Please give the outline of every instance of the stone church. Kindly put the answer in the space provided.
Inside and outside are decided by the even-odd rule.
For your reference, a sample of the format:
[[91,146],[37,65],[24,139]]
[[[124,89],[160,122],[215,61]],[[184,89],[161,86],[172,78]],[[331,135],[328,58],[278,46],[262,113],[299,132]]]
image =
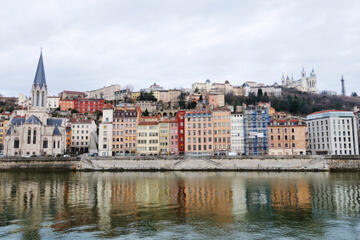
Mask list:
[[305,92],[309,92],[316,93],[317,91],[316,85],[317,81],[317,78],[314,70],[313,68],[308,78],[304,69],[303,69],[301,74],[301,78],[297,80],[294,80],[292,76],[291,80],[288,75],[286,78],[285,78],[284,74],[281,79],[281,83],[283,87],[290,88],[294,88],[300,91]]
[[6,133],[4,151],[6,156],[33,156],[48,155],[55,156],[59,154],[64,154],[66,149],[66,133],[65,129],[66,119],[56,118],[51,117],[47,108],[47,98],[48,94],[44,68],[42,52],[39,59],[35,77],[32,87],[31,94],[32,94],[31,105],[26,112],[24,116],[15,116],[11,119]]

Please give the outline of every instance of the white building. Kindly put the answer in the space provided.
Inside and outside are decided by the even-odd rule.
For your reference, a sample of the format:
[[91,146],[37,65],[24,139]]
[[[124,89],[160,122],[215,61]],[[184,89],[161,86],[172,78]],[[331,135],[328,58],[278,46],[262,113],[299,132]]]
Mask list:
[[116,95],[115,93],[119,92],[121,90],[120,85],[116,84],[108,86],[95,90],[89,91],[86,92],[86,96],[87,98],[102,99],[112,101],[112,100],[116,100]]
[[64,153],[66,148],[66,133],[65,128],[66,120],[59,118],[51,118],[47,111],[47,87],[42,54],[40,54],[38,65],[34,81],[32,87],[32,97],[30,109],[24,111],[21,117],[18,116],[12,117],[5,137],[5,144],[4,148],[6,156],[15,156],[50,155],[54,156]]
[[60,97],[56,96],[48,96],[47,101],[47,108],[53,110],[53,109],[57,109],[59,106]]
[[112,156],[112,148],[113,140],[112,142],[113,132],[113,108],[111,107],[106,107],[106,105],[103,109],[103,114],[102,121],[99,125],[99,156]]
[[236,113],[231,113],[231,152],[234,152],[238,154],[243,154],[244,152],[244,122],[243,113],[242,113],[234,112]]
[[359,154],[358,137],[358,129],[357,120],[353,112],[348,111],[330,110],[326,110],[324,111],[316,112],[311,114],[306,117],[307,127],[307,137],[308,151],[312,154],[344,155],[355,155]]
[[297,80],[294,80],[292,76],[291,80],[288,75],[286,78],[285,78],[284,74],[281,79],[281,83],[283,87],[290,88],[294,88],[300,91],[307,92],[311,92],[316,93],[317,91],[316,85],[317,81],[317,78],[315,73],[313,69],[308,78],[306,75],[306,73],[304,69],[303,70],[301,74],[301,78]]
[[97,127],[94,121],[95,120],[74,120],[70,122],[71,124],[71,152],[78,153],[84,153],[89,152],[89,149],[91,145],[91,141],[94,141],[93,136],[95,134],[96,134]]

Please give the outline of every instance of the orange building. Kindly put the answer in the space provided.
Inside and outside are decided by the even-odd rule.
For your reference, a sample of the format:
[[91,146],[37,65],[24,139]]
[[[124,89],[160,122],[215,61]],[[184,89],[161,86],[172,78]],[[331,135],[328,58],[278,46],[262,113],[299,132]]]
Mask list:
[[60,111],[67,111],[71,109],[75,109],[75,101],[71,99],[60,99],[59,103]]
[[301,155],[306,154],[306,126],[305,122],[297,119],[272,119],[268,127],[269,149],[269,155]]
[[113,146],[112,150],[114,155],[135,155],[137,147],[137,129],[139,120],[141,116],[141,112],[140,107],[136,107],[131,104],[123,104],[116,107],[113,114]]
[[213,109],[212,115],[213,117],[213,145],[214,153],[217,154],[225,153],[231,151],[231,114],[230,110],[224,107],[222,108],[217,108]]
[[66,125],[65,131],[66,129],[66,149],[67,151],[70,150],[71,146],[72,138],[72,134],[71,125],[67,126]]

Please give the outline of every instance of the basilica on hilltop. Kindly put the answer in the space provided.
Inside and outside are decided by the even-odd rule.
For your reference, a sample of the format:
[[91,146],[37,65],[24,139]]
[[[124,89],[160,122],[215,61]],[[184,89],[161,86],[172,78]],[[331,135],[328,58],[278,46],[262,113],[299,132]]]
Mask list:
[[65,129],[66,119],[58,118],[52,118],[49,114],[47,107],[47,99],[48,93],[42,53],[41,52],[31,92],[31,104],[23,116],[13,116],[11,120],[5,136],[5,145],[4,147],[5,155],[10,156],[33,156],[48,155],[55,156],[59,154],[64,154],[66,149],[66,134]]
[[317,91],[316,85],[317,81],[317,77],[313,68],[309,76],[307,76],[305,70],[303,69],[301,74],[301,78],[297,80],[294,80],[293,77],[289,78],[289,76],[285,77],[284,74],[281,79],[281,85],[284,87],[289,88],[293,88],[303,92],[309,92],[316,93]]

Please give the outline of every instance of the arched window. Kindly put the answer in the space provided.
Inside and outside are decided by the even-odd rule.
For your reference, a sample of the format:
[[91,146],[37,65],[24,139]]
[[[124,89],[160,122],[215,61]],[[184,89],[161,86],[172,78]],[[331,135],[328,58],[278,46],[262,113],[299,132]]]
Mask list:
[[36,94],[36,106],[39,106],[39,91],[37,91]]
[[15,149],[19,148],[19,140],[17,137],[14,141],[14,147]]
[[42,91],[41,98],[41,106],[44,107],[44,97],[45,99],[44,95],[44,91]]
[[33,134],[33,144],[36,144],[36,133],[37,133],[36,129],[34,129]]
[[56,143],[54,139],[53,143],[53,147],[55,150],[56,146]]
[[27,144],[31,144],[31,130],[29,127],[28,131]]
[[49,140],[45,139],[43,141],[43,147],[44,149],[48,148],[48,141]]

